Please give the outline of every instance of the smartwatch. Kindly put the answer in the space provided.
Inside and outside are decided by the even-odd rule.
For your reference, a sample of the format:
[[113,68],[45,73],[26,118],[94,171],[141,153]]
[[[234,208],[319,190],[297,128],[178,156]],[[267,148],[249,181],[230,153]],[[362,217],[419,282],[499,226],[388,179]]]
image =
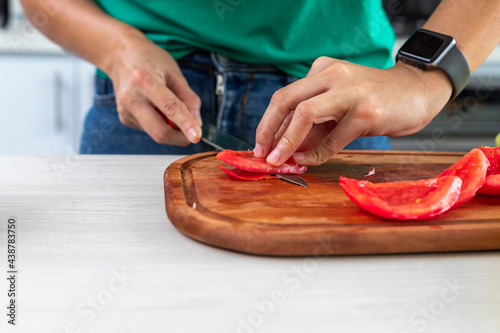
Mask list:
[[399,50],[396,56],[396,61],[400,60],[423,70],[427,70],[440,69],[445,72],[452,82],[453,87],[452,100],[464,89],[470,77],[470,71],[467,60],[457,46],[456,41],[453,37],[424,29],[418,29],[412,34]]

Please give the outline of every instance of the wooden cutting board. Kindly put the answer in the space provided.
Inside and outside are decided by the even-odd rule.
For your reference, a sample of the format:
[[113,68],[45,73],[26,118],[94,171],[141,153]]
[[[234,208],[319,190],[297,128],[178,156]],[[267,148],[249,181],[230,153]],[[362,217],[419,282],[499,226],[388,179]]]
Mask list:
[[[189,156],[172,163],[165,171],[164,180],[166,209],[168,217],[175,227],[186,235],[202,242],[224,248],[248,253],[266,255],[331,255],[385,253],[404,253],[491,250],[500,249],[500,196],[478,195],[460,207],[428,220],[408,221],[383,220],[362,210],[352,203],[343,192],[338,182],[339,176],[381,182],[422,179],[434,177],[461,157],[461,153],[377,151],[344,151],[321,166],[312,167],[302,176],[309,185],[307,189],[278,179],[247,181],[232,179],[217,167],[216,152],[203,153]],[[374,167],[376,174],[365,177]]]

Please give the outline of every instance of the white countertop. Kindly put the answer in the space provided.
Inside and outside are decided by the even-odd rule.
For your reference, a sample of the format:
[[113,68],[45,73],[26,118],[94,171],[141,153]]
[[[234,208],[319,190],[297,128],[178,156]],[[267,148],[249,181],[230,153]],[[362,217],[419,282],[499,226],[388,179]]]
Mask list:
[[165,168],[180,156],[0,156],[0,229],[2,269],[6,275],[7,266],[5,242],[8,218],[15,218],[17,226],[18,302],[18,325],[14,328],[6,324],[7,280],[3,278],[0,287],[2,309],[0,326],[14,332],[215,332],[381,332],[385,333],[440,332],[467,332],[500,333],[500,251],[485,252],[409,255],[389,255],[301,258],[258,257],[227,251],[202,244],[182,235],[169,222],[165,213],[162,176]]

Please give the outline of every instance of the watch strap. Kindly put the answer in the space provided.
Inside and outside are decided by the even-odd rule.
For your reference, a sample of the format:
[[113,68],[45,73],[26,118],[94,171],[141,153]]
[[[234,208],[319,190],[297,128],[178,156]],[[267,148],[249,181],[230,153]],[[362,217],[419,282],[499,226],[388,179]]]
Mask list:
[[436,68],[442,69],[447,75],[450,79],[453,85],[453,91],[451,99],[454,99],[464,88],[468,82],[470,77],[470,69],[467,61],[463,53],[459,50],[456,44],[443,59],[439,63]]

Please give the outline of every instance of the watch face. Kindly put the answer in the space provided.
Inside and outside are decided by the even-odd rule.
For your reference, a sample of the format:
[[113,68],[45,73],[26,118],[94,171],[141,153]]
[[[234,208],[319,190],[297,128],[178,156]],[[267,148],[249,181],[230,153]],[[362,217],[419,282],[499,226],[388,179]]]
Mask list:
[[426,63],[434,63],[436,60],[442,53],[453,41],[452,37],[421,29],[416,31],[404,44],[401,48],[399,52],[401,55],[419,60]]

